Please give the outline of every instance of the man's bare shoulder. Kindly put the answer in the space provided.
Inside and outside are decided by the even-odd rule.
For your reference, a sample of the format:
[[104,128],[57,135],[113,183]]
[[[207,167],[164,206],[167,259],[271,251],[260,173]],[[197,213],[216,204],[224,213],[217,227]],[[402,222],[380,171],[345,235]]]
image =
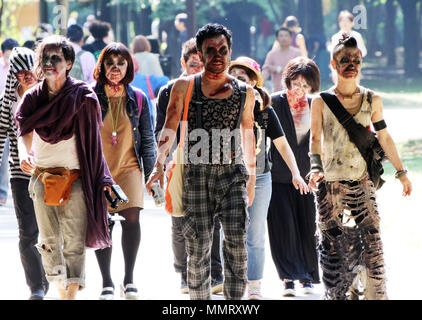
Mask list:
[[193,79],[195,75],[189,75],[191,76],[186,76],[178,78],[174,83],[173,90],[173,91],[180,92],[186,92],[190,82],[192,78]]

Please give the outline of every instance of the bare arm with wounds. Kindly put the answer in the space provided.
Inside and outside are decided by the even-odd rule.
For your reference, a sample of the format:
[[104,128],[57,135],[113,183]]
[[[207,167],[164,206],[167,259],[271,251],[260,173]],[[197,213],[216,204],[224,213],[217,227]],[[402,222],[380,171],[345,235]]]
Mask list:
[[176,132],[180,121],[189,82],[189,79],[180,78],[175,83],[170,94],[169,104],[167,109],[166,118],[158,143],[157,159],[153,170],[146,185],[146,188],[149,194],[152,194],[151,189],[153,184],[158,180],[162,189],[164,186],[164,174],[163,165],[171,147],[176,137]]
[[[398,171],[404,170],[404,168],[395,144],[386,127],[378,131],[377,132],[378,139],[387,157],[392,164],[394,168]],[[373,94],[372,110],[372,114],[371,119],[372,123],[376,123],[383,120],[383,109],[382,100],[379,95]],[[411,194],[412,189],[412,185],[406,174],[402,174],[399,179],[402,184],[403,188],[403,196],[407,196]]]

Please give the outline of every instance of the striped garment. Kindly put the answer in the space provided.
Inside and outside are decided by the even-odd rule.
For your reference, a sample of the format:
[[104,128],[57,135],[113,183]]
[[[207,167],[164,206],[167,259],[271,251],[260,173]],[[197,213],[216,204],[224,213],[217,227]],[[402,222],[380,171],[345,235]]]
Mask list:
[[10,57],[10,65],[7,77],[5,88],[0,98],[0,162],[1,160],[6,140],[9,136],[10,144],[10,156],[9,161],[11,174],[11,178],[30,179],[30,175],[23,172],[20,168],[17,141],[17,134],[16,125],[14,119],[14,114],[13,105],[19,103],[19,97],[17,93],[18,83],[15,73],[25,70],[31,70],[34,64],[34,53],[32,50],[22,47],[15,47],[12,51]]

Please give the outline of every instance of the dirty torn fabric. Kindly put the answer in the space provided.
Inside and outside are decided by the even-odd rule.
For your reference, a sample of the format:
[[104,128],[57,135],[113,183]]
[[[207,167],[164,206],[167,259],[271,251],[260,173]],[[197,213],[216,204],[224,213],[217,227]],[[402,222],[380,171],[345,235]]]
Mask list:
[[378,300],[387,299],[385,269],[382,244],[380,233],[380,220],[376,203],[375,188],[367,176],[359,181],[336,181],[332,182],[322,181],[319,185],[316,194],[316,205],[318,213],[318,232],[319,240],[318,247],[325,288],[324,300],[340,300],[353,299],[350,292],[354,282],[359,279],[364,282],[364,299],[371,300]]

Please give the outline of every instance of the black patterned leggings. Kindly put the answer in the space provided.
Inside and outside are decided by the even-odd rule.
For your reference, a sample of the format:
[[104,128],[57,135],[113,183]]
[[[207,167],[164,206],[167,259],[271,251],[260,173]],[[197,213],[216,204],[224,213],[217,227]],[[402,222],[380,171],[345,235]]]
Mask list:
[[325,288],[325,299],[341,300],[350,299],[350,290],[359,272],[363,273],[364,298],[370,300],[387,299],[385,270],[379,224],[380,220],[376,203],[375,190],[372,183],[367,177],[359,181],[351,181],[321,182],[316,193],[316,203],[318,214],[318,222],[319,242],[318,247]]

